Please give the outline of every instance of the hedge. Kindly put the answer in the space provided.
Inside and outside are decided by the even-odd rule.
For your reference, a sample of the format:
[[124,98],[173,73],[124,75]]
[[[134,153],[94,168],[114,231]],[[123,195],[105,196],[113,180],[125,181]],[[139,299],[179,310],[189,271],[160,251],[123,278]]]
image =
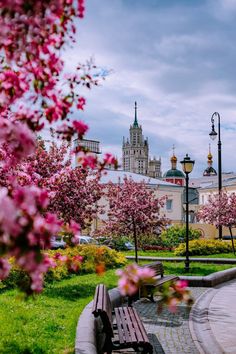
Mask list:
[[[57,266],[54,268],[50,268],[44,277],[46,283],[56,280],[62,280],[72,275],[70,274],[81,274],[99,272],[108,269],[117,268],[123,266],[127,263],[125,256],[121,253],[104,246],[99,247],[95,245],[81,245],[76,247],[70,248],[69,247],[63,250],[48,250],[43,252],[48,254],[52,258],[53,258]],[[0,288],[13,288],[18,287],[23,290],[29,288],[29,278],[26,273],[14,264],[14,261],[13,257],[10,261],[12,267],[9,276],[0,283]],[[60,257],[66,257],[67,261],[63,263],[60,259]]]
[[[214,240],[210,240],[198,239],[200,240],[195,240],[189,241],[189,254],[190,256],[199,255],[207,255],[224,253],[228,253],[232,252],[232,247],[230,243],[226,241]],[[176,256],[184,256],[185,254],[186,247],[185,243],[181,243],[175,250],[175,252],[174,252]]]

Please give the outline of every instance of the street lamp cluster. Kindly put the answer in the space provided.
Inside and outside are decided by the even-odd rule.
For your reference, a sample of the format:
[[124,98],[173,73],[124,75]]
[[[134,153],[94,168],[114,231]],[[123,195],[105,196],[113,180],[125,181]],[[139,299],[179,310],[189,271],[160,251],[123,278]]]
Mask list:
[[[185,265],[185,272],[189,272],[190,267],[189,254],[189,174],[192,172],[195,161],[190,159],[190,158],[187,153],[185,157],[182,161],[180,161],[182,168],[185,174],[186,188],[185,187],[186,199],[186,238],[185,242],[186,242]],[[222,188],[222,172],[221,151],[221,147],[220,124],[220,115],[218,112],[214,112],[211,117],[212,129],[209,135],[212,140],[215,140],[218,134],[218,188],[219,195],[220,195]],[[215,115],[218,119],[218,133],[215,130],[215,121],[214,119]],[[219,226],[219,239],[222,239],[222,226]]]

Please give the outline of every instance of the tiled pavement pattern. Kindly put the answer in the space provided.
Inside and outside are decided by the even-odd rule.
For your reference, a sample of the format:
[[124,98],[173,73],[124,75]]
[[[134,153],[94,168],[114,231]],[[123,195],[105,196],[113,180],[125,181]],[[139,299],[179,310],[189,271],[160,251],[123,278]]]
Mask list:
[[[153,353],[156,354],[200,354],[199,353],[192,339],[189,328],[189,309],[184,305],[180,305],[177,313],[172,314],[165,306],[160,314],[157,313],[157,306],[158,302],[152,304],[149,300],[141,299],[135,303],[135,306],[141,316],[142,320],[154,349]],[[191,288],[192,294],[195,300],[208,289],[206,288]],[[132,353],[133,350],[116,351],[115,353]]]

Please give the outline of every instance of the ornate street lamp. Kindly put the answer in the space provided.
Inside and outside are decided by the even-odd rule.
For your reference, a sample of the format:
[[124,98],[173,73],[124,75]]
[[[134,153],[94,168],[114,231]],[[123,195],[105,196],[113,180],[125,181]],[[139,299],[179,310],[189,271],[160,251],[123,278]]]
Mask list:
[[[212,126],[212,130],[209,134],[210,138],[213,140],[215,140],[217,136],[218,134],[218,187],[218,191],[219,195],[221,194],[222,186],[222,170],[221,151],[221,146],[220,127],[220,115],[218,112],[214,112],[212,115],[211,120]],[[218,133],[215,131],[215,127],[214,125],[215,121],[214,120],[214,116],[217,116],[218,118]],[[222,227],[220,224],[219,229],[219,239],[222,239]]]
[[189,186],[189,174],[192,172],[195,161],[190,159],[190,158],[187,153],[186,156],[181,162],[180,160],[181,165],[186,177],[185,176],[186,182],[186,190],[185,188],[186,194],[186,250],[185,267],[185,271],[188,272],[189,272],[189,263],[190,265],[189,256],[189,194],[188,188]]

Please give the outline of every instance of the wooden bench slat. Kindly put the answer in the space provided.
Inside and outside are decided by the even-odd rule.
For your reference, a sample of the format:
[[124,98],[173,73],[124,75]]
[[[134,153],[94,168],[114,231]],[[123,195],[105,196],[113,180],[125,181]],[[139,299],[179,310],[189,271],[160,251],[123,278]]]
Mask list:
[[143,326],[142,322],[141,322],[138,314],[136,309],[132,308],[130,308],[130,315],[133,321],[138,342],[141,343],[149,342],[149,340],[147,336],[145,328]]
[[135,308],[133,312],[133,313],[135,317],[138,324],[140,333],[142,333],[142,340],[144,343],[148,343],[149,341],[147,334],[147,333],[142,322],[143,321],[140,321],[138,314]]
[[124,307],[123,310],[125,314],[126,321],[129,333],[130,342],[133,343],[137,341],[137,334],[134,329],[134,322],[132,321],[132,317],[130,315],[129,309],[126,307]]
[[119,308],[115,308],[114,311],[115,311],[115,315],[116,319],[117,327],[119,338],[120,343],[123,344],[125,343],[123,333],[123,328],[121,323],[121,319],[120,312]]
[[119,342],[117,345],[116,340],[113,344],[111,338],[113,337],[112,320],[112,308],[110,298],[107,289],[104,285],[99,284],[96,289],[93,307],[93,313],[96,317],[100,315],[103,325],[103,331],[105,334],[105,340],[103,348],[104,352],[111,353],[113,348],[133,348],[136,350],[142,346],[142,353],[152,353],[152,346],[148,338],[146,331],[138,314],[135,308],[123,307],[114,308],[116,323],[119,338]]

